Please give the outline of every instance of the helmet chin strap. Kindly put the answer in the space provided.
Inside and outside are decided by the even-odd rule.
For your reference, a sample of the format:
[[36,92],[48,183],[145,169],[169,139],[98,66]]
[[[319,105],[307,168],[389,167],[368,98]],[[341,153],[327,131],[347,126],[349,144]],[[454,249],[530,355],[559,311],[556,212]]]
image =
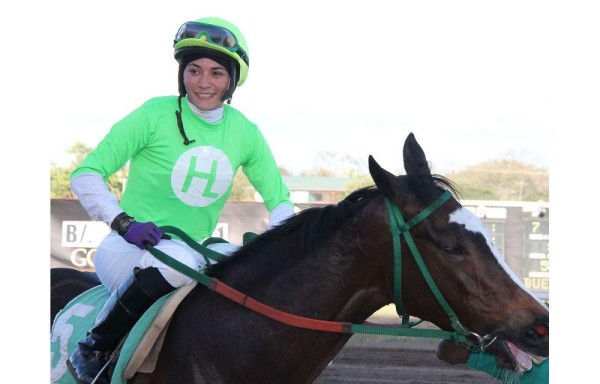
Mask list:
[[184,140],[183,144],[187,146],[188,145],[196,141],[194,140],[196,139],[189,140],[185,132],[181,116],[181,112],[182,108],[181,105],[181,101],[184,96],[180,95],[178,98],[178,111],[175,111],[175,113],[177,121],[178,128]]

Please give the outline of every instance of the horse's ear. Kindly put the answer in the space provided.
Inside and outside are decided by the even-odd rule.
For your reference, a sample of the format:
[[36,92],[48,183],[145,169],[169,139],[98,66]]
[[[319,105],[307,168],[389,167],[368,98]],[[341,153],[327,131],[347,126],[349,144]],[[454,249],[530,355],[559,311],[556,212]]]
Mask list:
[[396,178],[395,176],[380,166],[370,154],[369,156],[368,162],[369,166],[369,171],[378,189],[382,192],[384,196],[391,200],[394,198],[396,194],[393,187],[393,182]]
[[413,133],[410,133],[407,137],[404,144],[403,153],[404,166],[408,175],[416,175],[431,176],[430,168],[423,150],[416,140]]

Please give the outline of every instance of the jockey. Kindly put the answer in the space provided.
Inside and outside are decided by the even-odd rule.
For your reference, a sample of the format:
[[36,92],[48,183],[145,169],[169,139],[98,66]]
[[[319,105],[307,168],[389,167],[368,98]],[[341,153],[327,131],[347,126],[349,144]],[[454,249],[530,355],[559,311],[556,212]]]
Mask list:
[[[178,82],[179,96],[153,97],[119,121],[71,175],[71,188],[91,218],[105,222],[112,230],[98,247],[94,261],[97,275],[111,295],[85,339],[80,342],[67,363],[71,372],[79,383],[90,383],[107,363],[112,352],[141,316],[156,300],[177,288],[190,283],[191,279],[157,260],[146,249],[147,244],[152,245],[195,270],[206,264],[201,254],[180,240],[164,234],[159,226],[177,226],[199,243],[211,236],[233,185],[234,176],[240,167],[262,197],[269,214],[269,227],[275,226],[293,214],[293,204],[270,149],[260,130],[239,111],[229,105],[236,88],[245,82],[249,68],[249,53],[245,38],[236,26],[220,18],[212,17],[184,23],[179,29],[174,39],[174,55],[179,65]],[[128,162],[129,166],[127,185],[121,201],[109,191],[105,182]],[[240,247],[221,243],[210,246],[218,252],[229,254]]]

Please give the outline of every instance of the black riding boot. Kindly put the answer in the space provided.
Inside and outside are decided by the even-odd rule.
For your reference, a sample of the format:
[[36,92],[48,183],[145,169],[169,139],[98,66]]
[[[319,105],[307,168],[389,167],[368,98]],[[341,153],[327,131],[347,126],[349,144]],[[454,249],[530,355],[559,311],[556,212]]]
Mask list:
[[[112,294],[99,315],[104,315],[88,333],[86,339],[79,342],[79,348],[72,353],[67,365],[78,383],[90,384],[109,360],[110,356],[121,340],[131,329],[148,308],[157,300],[168,293],[172,292],[175,288],[168,283],[156,268],[151,267],[136,271]],[[97,383],[109,383],[110,379],[104,375]]]

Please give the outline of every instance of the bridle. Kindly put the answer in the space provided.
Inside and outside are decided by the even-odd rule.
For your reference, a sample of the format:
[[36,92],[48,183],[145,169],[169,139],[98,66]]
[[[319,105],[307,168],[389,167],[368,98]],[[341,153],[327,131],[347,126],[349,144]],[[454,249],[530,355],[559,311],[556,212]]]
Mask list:
[[497,336],[487,335],[482,336],[474,332],[467,329],[459,320],[457,316],[451,308],[438,288],[429,272],[417,247],[410,233],[410,229],[422,221],[446,202],[451,196],[450,191],[444,191],[443,194],[421,212],[406,222],[399,208],[386,198],[385,201],[392,236],[394,259],[394,295],[396,310],[401,319],[403,327],[412,327],[421,322],[409,323],[409,316],[404,310],[402,305],[401,292],[402,267],[401,246],[401,238],[404,237],[406,243],[425,280],[433,294],[448,316],[452,327],[459,335],[468,336],[473,336],[476,340],[476,347],[482,351],[488,348],[497,338]]

